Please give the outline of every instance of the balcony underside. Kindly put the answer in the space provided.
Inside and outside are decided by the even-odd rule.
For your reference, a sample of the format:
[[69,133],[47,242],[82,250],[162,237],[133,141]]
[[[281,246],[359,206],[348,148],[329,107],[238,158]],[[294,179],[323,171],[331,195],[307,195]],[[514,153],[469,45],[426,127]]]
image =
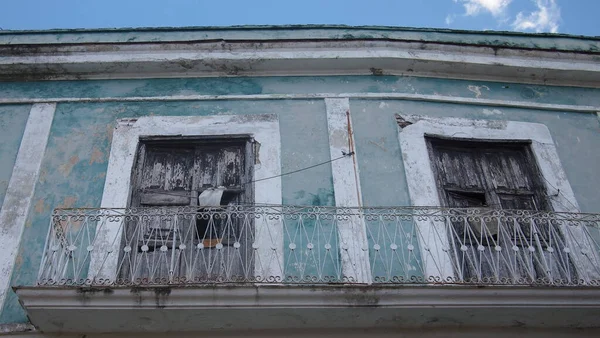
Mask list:
[[19,287],[15,289],[33,324],[43,332],[181,332],[308,329],[375,329],[445,327],[476,328],[504,327],[553,328],[585,328],[600,327],[600,288],[505,287],[442,286],[425,285],[421,286],[328,285],[222,285],[186,286],[185,287],[103,288],[68,287]]

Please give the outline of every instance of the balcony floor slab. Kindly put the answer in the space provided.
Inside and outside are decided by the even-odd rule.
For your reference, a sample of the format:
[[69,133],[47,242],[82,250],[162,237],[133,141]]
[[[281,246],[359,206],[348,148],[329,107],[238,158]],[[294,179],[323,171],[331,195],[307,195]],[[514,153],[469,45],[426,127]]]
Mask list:
[[486,328],[519,327],[540,328],[600,328],[600,287],[563,288],[435,285],[417,286],[333,285],[195,285],[191,286],[124,287],[97,288],[83,287],[16,287],[15,289],[33,324],[43,332],[79,332],[92,333],[125,332],[181,332],[308,329],[338,329],[462,327]]

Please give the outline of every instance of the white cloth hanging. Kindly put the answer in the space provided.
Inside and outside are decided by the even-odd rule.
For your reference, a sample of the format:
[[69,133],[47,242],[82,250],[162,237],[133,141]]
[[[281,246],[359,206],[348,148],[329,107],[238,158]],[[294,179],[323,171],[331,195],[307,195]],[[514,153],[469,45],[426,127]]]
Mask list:
[[225,190],[225,187],[218,187],[216,188],[209,188],[205,190],[199,195],[198,200],[198,205],[201,207],[213,207],[220,206],[221,201],[223,194]]

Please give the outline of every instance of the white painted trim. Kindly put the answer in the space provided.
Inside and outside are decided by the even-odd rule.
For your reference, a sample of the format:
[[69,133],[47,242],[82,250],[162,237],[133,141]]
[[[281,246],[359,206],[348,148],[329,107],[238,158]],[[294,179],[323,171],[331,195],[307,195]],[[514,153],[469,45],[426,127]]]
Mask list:
[[[214,71],[214,67],[210,67],[210,62],[244,60],[254,62],[258,69],[262,69],[261,64],[270,61],[304,60],[305,61],[334,59],[350,61],[360,59],[387,59],[438,62],[442,63],[496,65],[500,63],[508,69],[515,67],[573,71],[600,72],[600,65],[589,60],[567,59],[565,55],[560,59],[553,57],[549,57],[547,53],[539,52],[536,57],[520,55],[489,55],[464,48],[459,51],[443,47],[438,50],[426,50],[414,48],[392,48],[380,47],[353,49],[344,48],[330,49],[322,46],[310,49],[286,50],[282,48],[278,49],[251,50],[223,51],[147,50],[134,53],[114,52],[73,52],[68,55],[60,55],[6,56],[0,59],[0,66],[19,64],[36,65],[42,64],[63,65],[69,66],[75,64],[86,65],[93,64],[175,62],[181,67],[181,62],[203,60],[202,66]],[[188,64],[188,71],[190,66],[198,67],[199,65]],[[237,72],[246,72],[243,67]]]
[[[549,200],[555,212],[580,212],[579,207],[564,171],[548,128],[544,124],[510,121],[488,120],[473,120],[461,118],[437,118],[414,115],[403,115],[404,120],[414,123],[404,128],[399,128],[399,138],[411,202],[415,206],[440,206],[441,202],[436,185],[434,174],[428,153],[425,136],[438,136],[450,138],[474,140],[514,140],[531,141],[531,148],[543,178]],[[445,278],[454,274],[449,256],[450,248],[445,222],[432,222],[419,222],[422,235],[420,243],[426,274],[430,276],[439,276]],[[600,260],[592,244],[588,243],[582,227],[571,227],[567,230],[565,224],[561,229],[569,247],[590,247],[585,254],[577,250],[573,250],[573,256],[580,277],[587,281],[598,278],[597,267]]]
[[[413,182],[409,182],[409,190],[413,205],[424,206],[439,206],[440,202],[430,161],[425,141],[425,135],[438,136],[460,139],[514,140],[532,141],[532,149],[542,175],[545,179],[545,183],[554,211],[560,212],[579,212],[579,208],[573,192],[562,167],[553,140],[547,127],[542,124],[525,122],[490,120],[473,120],[461,118],[437,118],[413,115],[402,115],[402,117],[413,124],[399,130],[400,142],[402,148],[407,174],[407,180],[417,179]],[[558,188],[561,193],[556,196],[552,196]]]
[[[286,42],[273,43],[257,40],[243,43],[225,42],[221,45],[207,44],[196,45],[194,50],[187,50],[185,44],[171,44],[168,50],[161,44],[148,44],[144,46],[129,44],[114,45],[116,51],[109,51],[93,43],[70,50],[32,53],[27,55],[9,56],[0,59],[0,76],[17,80],[22,73],[34,79],[91,79],[148,78],[194,76],[271,76],[364,75],[373,74],[427,76],[497,81],[599,87],[600,66],[591,54],[510,48],[493,48],[486,46],[470,46],[424,42],[388,41],[356,41]],[[40,64],[45,67],[40,71]]]
[[[140,136],[157,136],[180,135],[188,136],[211,135],[217,136],[241,134],[248,134],[261,144],[260,153],[256,155],[261,163],[254,166],[254,180],[281,175],[281,145],[278,119],[276,115],[216,115],[212,116],[148,116],[137,119],[120,119],[114,131],[105,184],[101,205],[102,208],[128,208],[131,175]],[[266,220],[255,224],[257,250],[255,258],[255,274],[259,276],[283,276],[283,228],[280,220]],[[112,280],[116,277],[122,228],[121,223],[97,228],[95,247],[102,248],[102,251],[93,251],[90,267],[90,278],[106,278]],[[275,178],[254,183],[255,203],[281,205],[282,201],[281,177]],[[109,249],[113,251],[108,257],[104,254]]]
[[[351,277],[355,282],[372,284],[372,278],[369,258],[368,243],[366,233],[366,225],[363,217],[353,216],[346,220],[337,220],[337,227],[340,243],[342,267],[345,276]],[[328,126],[330,156],[332,160],[341,156],[343,152],[347,153],[354,151],[353,136],[348,134],[351,129],[349,98],[325,98]],[[362,199],[357,154],[331,162],[336,207],[351,207],[362,206]]]
[[11,177],[9,182],[0,214],[0,272],[0,309],[4,304],[18,251],[28,214],[32,201],[47,143],[56,107],[56,104],[35,104],[31,108]]
[[404,93],[306,93],[304,94],[265,94],[243,95],[186,95],[134,97],[101,97],[97,98],[91,97],[17,98],[0,98],[0,104],[54,103],[75,102],[91,103],[100,102],[160,102],[183,101],[201,101],[264,100],[304,100],[334,98],[346,98],[372,100],[380,100],[384,99],[418,101],[472,105],[504,107],[530,109],[565,112],[594,113],[600,112],[600,106],[571,105],[540,103],[525,101],[502,100],[435,95]]

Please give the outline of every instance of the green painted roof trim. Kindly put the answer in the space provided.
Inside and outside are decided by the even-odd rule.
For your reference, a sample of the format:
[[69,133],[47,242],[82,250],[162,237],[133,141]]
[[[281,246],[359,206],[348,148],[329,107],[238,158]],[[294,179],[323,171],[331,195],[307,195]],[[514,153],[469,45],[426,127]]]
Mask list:
[[592,53],[600,53],[600,37],[592,37],[558,34],[536,34],[512,32],[482,31],[472,31],[441,29],[371,26],[356,27],[339,25],[289,25],[287,26],[241,26],[219,27],[178,27],[144,28],[86,29],[71,29],[32,31],[0,31],[0,45],[86,44],[91,43],[141,43],[217,41],[221,40],[242,41],[311,40],[393,40],[511,48],[550,50]]

